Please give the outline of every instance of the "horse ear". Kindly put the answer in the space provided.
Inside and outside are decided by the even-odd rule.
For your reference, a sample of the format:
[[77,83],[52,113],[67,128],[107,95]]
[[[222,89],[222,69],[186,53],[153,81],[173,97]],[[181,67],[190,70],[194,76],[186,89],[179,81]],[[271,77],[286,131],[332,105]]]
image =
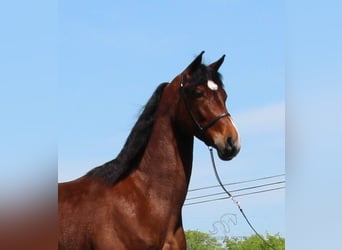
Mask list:
[[209,65],[209,67],[213,69],[214,71],[218,71],[218,70],[222,64],[224,60],[225,56],[224,54],[222,57],[215,62]]
[[204,53],[204,51],[202,51],[187,67],[184,71],[183,73],[190,74],[196,69],[197,69],[198,66],[201,65],[202,60],[202,56]]

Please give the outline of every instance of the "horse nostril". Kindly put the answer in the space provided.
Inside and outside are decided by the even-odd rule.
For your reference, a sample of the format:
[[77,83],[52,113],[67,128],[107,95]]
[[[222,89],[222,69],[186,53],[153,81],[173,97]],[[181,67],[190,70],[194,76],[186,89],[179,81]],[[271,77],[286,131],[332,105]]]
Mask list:
[[228,148],[230,148],[234,147],[234,144],[233,139],[230,135],[227,140],[227,144]]
[[238,148],[233,138],[234,137],[229,136],[227,139],[226,150],[228,152],[231,154],[235,154],[233,155],[237,154],[238,150]]

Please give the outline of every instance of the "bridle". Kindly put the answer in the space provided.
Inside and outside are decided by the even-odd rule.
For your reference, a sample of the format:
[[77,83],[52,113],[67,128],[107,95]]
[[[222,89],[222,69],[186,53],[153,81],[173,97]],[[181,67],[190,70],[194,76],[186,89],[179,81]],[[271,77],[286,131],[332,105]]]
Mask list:
[[183,80],[184,82],[184,77],[185,76],[181,75],[181,84],[180,82],[181,93],[186,106],[187,111],[193,122],[196,126],[202,135],[203,134],[205,133],[207,129],[214,125],[217,121],[224,117],[228,116],[228,117],[232,116],[227,112],[225,112],[219,115],[214,118],[204,126],[203,126],[198,122],[194,116],[189,103],[184,89],[184,85]]

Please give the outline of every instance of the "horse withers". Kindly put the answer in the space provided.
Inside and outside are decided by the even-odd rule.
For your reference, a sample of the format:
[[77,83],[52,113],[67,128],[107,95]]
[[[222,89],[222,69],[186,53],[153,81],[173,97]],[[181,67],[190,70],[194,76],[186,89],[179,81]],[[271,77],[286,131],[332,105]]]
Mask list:
[[135,250],[160,249],[165,250],[186,249],[186,243],[184,231],[182,225],[182,208],[187,192],[192,168],[194,136],[216,149],[221,160],[230,160],[237,155],[240,149],[240,140],[239,135],[225,104],[227,96],[218,70],[224,60],[224,56],[215,62],[209,65],[202,64],[202,51],[182,73],[178,75],[169,83],[161,83],[150,98],[128,137],[124,146],[116,158],[91,170],[85,175],[73,181],[58,184],[58,210],[59,232],[58,248],[69,250],[107,250],[111,249],[120,250],[124,249]]

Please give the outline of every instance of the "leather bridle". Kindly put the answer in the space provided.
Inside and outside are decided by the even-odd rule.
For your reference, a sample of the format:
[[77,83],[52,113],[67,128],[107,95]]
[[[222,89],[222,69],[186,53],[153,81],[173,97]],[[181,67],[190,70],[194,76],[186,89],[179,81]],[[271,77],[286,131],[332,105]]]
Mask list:
[[184,77],[185,76],[181,75],[181,81],[180,86],[181,90],[181,94],[184,100],[186,107],[187,110],[193,122],[196,126],[200,133],[204,134],[208,128],[209,128],[215,124],[216,122],[222,118],[227,116],[230,117],[230,114],[227,112],[225,112],[219,115],[214,118],[204,126],[203,126],[198,122],[194,116],[189,103],[184,89],[184,85],[183,80],[184,82]]

